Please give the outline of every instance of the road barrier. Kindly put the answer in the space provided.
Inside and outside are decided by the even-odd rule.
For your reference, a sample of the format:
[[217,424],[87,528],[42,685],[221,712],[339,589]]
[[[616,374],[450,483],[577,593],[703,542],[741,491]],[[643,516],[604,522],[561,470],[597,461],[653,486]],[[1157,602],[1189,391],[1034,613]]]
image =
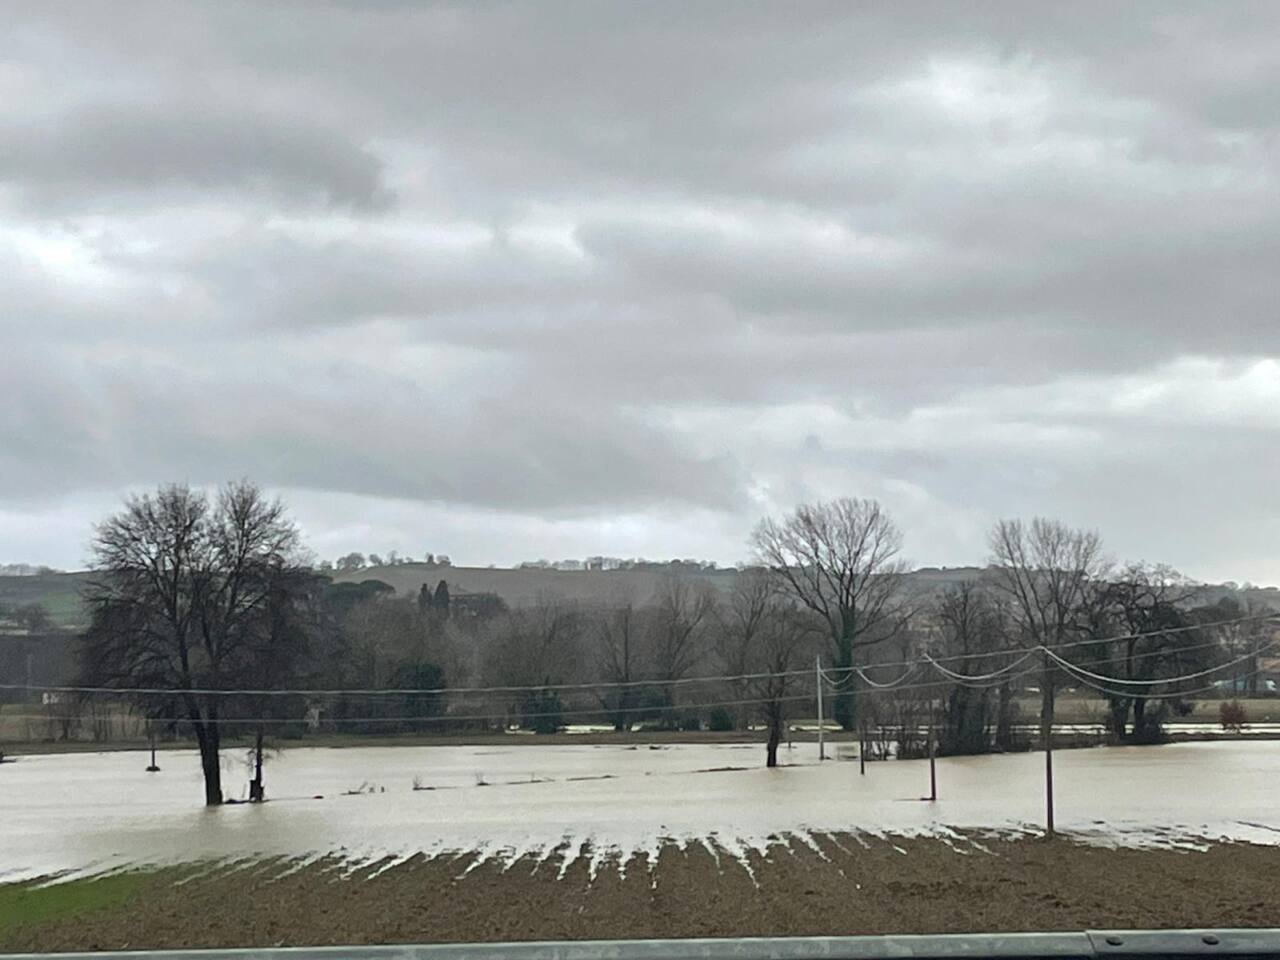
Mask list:
[[1214,956],[1280,958],[1280,929],[1226,929],[1222,930],[1113,931],[1034,933],[730,939],[573,941],[485,944],[401,945],[104,952],[49,954],[0,954],[0,960],[614,960],[963,960],[994,958],[1002,960],[1092,960],[1099,958],[1202,958]]

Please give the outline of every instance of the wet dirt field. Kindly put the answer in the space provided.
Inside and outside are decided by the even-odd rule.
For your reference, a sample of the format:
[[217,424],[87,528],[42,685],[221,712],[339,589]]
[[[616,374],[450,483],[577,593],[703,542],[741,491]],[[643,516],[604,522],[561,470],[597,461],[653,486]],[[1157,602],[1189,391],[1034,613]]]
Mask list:
[[356,869],[338,858],[299,864],[277,859],[214,867],[170,867],[148,876],[127,901],[112,908],[0,933],[0,949],[14,951],[652,937],[815,935],[1177,927],[1280,926],[1280,902],[1272,896],[1280,877],[1280,848],[1243,844],[1215,844],[1204,850],[1110,849],[1063,840],[1000,840],[964,834],[938,839],[817,832],[799,838],[782,834],[740,859],[713,840],[664,844],[655,855],[604,858],[591,873],[592,858],[564,848],[507,862],[476,855],[443,855],[370,863]]

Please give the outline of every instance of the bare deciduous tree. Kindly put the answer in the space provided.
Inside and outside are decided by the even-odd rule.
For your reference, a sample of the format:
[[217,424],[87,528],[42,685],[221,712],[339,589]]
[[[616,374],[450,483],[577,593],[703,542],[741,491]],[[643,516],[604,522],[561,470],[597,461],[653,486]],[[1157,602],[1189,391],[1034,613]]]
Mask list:
[[[714,646],[723,671],[730,676],[742,678],[754,670],[754,665],[759,659],[762,634],[770,626],[770,615],[777,603],[780,585],[775,574],[765,568],[753,568],[740,572],[735,578],[733,587],[727,599],[715,607],[716,626]],[[733,699],[747,700],[750,682],[745,678],[729,682]],[[750,711],[738,708],[734,713],[735,725],[742,727]]]
[[619,685],[605,689],[599,699],[610,715],[615,731],[628,730],[634,718],[638,690],[633,684],[637,681],[641,656],[641,616],[630,596],[616,596],[596,613],[595,626],[598,667],[601,678],[606,682]]
[[893,637],[908,619],[901,592],[905,565],[897,559],[901,546],[901,532],[876,500],[844,498],[824,503],[802,505],[780,523],[768,517],[759,524],[752,539],[759,559],[780,576],[795,600],[824,619],[839,681],[834,710],[837,721],[847,730],[855,728],[856,716],[851,669],[855,666],[856,651]]
[[257,641],[271,604],[276,572],[295,562],[299,538],[280,501],[268,500],[256,486],[243,481],[225,486],[212,503],[203,493],[181,486],[162,487],[156,494],[129,498],[123,510],[97,527],[93,548],[96,576],[86,595],[92,623],[84,638],[83,664],[94,685],[172,689],[194,733],[200,750],[207,805],[222,803],[220,761],[222,697],[195,692],[233,688],[254,676],[261,648]]
[[1212,629],[1221,639],[1223,651],[1230,659],[1247,658],[1241,666],[1241,676],[1231,681],[1233,688],[1250,696],[1257,696],[1259,692],[1259,669],[1258,654],[1274,637],[1272,630],[1251,618],[1259,618],[1275,612],[1271,606],[1248,597],[1243,602],[1235,596],[1226,596],[1203,612],[1209,620],[1238,620],[1250,618],[1241,622],[1224,624]]
[[793,601],[775,592],[771,597],[760,621],[760,626],[748,665],[752,673],[761,674],[750,681],[750,691],[755,699],[759,699],[767,728],[767,767],[778,766],[778,748],[785,731],[789,708],[798,692],[809,684],[810,674],[798,675],[798,671],[812,662],[814,633],[812,621],[796,608]]
[[513,697],[511,706],[524,723],[531,723],[539,732],[553,732],[559,725],[560,700],[557,694],[548,688],[576,679],[580,665],[584,619],[578,605],[559,597],[543,594],[532,605],[514,609],[494,625],[495,641],[489,652],[486,670],[492,681],[505,686],[526,688]]
[[654,677],[663,683],[663,701],[667,708],[674,707],[674,688],[671,682],[685,677],[704,655],[703,640],[714,606],[712,588],[702,580],[685,575],[673,573],[662,577],[653,599],[649,633],[650,655]]
[[[1008,636],[1001,607],[995,600],[988,586],[977,580],[966,580],[950,588],[938,598],[934,613],[939,631],[939,655],[957,658],[952,664],[957,673],[983,674],[1000,666],[996,659],[985,657],[1007,647]],[[1007,738],[1008,714],[1012,707],[1012,687],[1007,681],[998,688],[988,686],[976,687],[958,683],[945,693],[938,750],[943,755],[984,753],[991,747],[991,721],[995,721],[998,746],[1002,732]]]

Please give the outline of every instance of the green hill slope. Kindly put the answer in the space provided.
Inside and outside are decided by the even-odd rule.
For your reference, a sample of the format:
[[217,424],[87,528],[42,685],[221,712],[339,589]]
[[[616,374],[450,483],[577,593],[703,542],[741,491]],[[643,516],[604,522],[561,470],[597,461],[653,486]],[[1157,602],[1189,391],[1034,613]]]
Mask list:
[[91,575],[87,572],[31,575],[33,576],[0,576],[0,605],[14,607],[34,603],[42,605],[56,625],[65,628],[77,628],[84,625],[85,617],[79,594]]

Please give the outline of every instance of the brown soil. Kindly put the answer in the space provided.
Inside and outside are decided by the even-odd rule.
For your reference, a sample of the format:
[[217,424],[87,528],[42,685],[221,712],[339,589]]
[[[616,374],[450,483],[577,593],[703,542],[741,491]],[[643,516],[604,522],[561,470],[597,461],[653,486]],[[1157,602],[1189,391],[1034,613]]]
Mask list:
[[371,876],[381,865],[367,865],[348,875],[338,861],[322,861],[287,874],[290,864],[279,860],[201,873],[194,867],[157,871],[124,904],[73,917],[14,927],[0,934],[0,950],[27,951],[615,938],[817,935],[1137,928],[1280,926],[1280,902],[1270,896],[1280,882],[1280,848],[1235,844],[1215,845],[1205,852],[1100,849],[1062,840],[925,840],[817,834],[813,847],[798,838],[779,838],[764,857],[752,852],[745,866],[716,845],[667,845],[652,867],[642,853],[622,865],[606,861],[593,880],[583,856],[561,873],[562,851],[540,862],[531,856],[509,865],[462,856],[418,857]]

